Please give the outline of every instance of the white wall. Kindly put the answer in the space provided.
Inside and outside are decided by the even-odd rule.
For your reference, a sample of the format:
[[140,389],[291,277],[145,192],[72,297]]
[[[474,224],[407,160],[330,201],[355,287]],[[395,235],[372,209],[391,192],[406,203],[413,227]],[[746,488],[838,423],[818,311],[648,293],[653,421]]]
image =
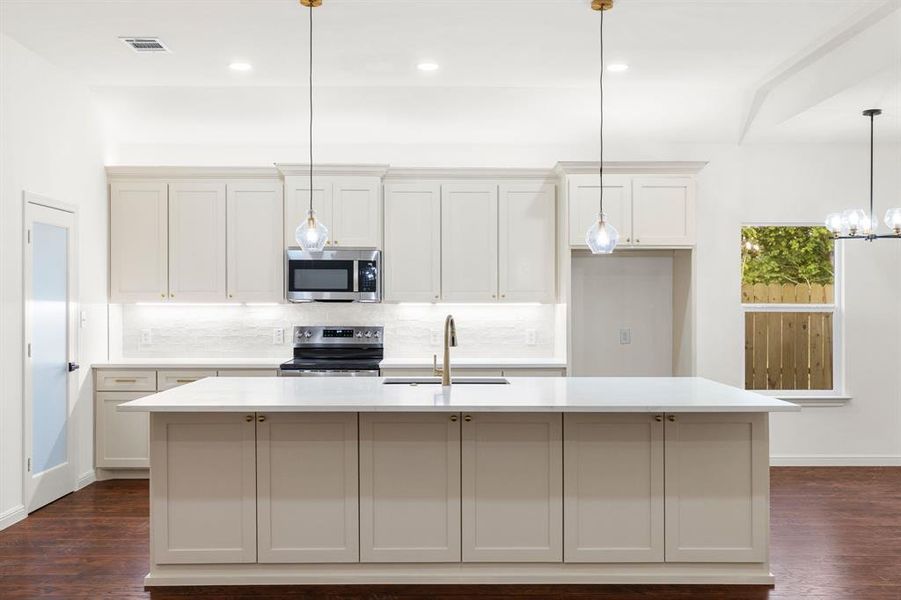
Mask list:
[[[740,226],[744,223],[821,222],[826,213],[853,206],[864,208],[867,201],[868,154],[866,145],[795,145],[725,148],[711,156],[709,165],[702,171],[699,185],[697,267],[697,352],[698,374],[739,386],[743,384],[743,323],[740,308]],[[901,301],[901,241],[889,240],[870,244],[863,242],[843,242],[845,283],[844,312],[845,388],[852,399],[846,406],[805,408],[801,413],[774,415],[771,419],[773,464],[901,464]],[[901,204],[901,144],[878,146],[876,198],[880,211]]]
[[[23,400],[22,396],[23,342],[22,268],[23,190],[78,206],[80,301],[87,318],[86,327],[79,330],[79,361],[86,365],[106,357],[107,337],[106,296],[107,208],[103,153],[89,91],[9,37],[0,35],[0,180],[0,350],[0,520],[0,529],[22,515],[23,501]],[[77,439],[76,473],[80,478],[93,476],[93,417],[89,369],[80,370],[79,392],[72,417]]]

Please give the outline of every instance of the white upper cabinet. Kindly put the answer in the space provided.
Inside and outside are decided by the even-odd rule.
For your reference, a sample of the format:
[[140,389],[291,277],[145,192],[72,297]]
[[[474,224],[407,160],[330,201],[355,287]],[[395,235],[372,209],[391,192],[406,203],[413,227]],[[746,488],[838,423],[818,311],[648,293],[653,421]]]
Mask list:
[[115,303],[164,301],[168,296],[168,186],[166,182],[152,181],[116,181],[111,184],[110,197],[110,301]]
[[[305,221],[310,205],[310,177],[296,176],[286,176],[285,180],[284,195],[284,206],[285,248],[298,246],[295,235],[297,227]],[[332,182],[326,178],[320,177],[314,177],[312,186],[313,190],[313,208],[316,212],[319,219],[329,230],[329,240],[326,244],[331,245],[334,235],[332,221]]]
[[282,237],[283,219],[282,185],[277,181],[236,181],[227,183],[227,280],[228,300],[238,302],[279,302],[284,298],[283,281],[284,266]]
[[397,183],[387,184],[385,190],[385,257],[384,263],[385,302],[435,302],[441,299],[441,188],[438,183]]
[[692,246],[695,242],[695,183],[690,177],[643,177],[633,179],[633,230],[636,246]]
[[553,303],[555,298],[556,227],[555,208],[555,186],[551,184],[533,183],[501,184],[499,188],[499,236],[499,300],[510,302],[532,302]]
[[[586,237],[587,231],[597,222],[600,206],[599,179],[597,175],[580,175],[568,176],[569,216],[569,242],[571,247],[587,248]],[[620,175],[604,175],[604,210],[608,216],[608,222],[616,228],[620,235],[619,246],[629,246],[632,242],[632,181],[630,176]]]
[[493,302],[497,300],[498,290],[498,185],[493,183],[474,183],[470,184],[449,184],[442,186],[442,225],[441,229],[442,273],[442,299],[449,302]]
[[332,210],[331,223],[326,226],[331,228],[330,240],[335,247],[370,247],[381,248],[381,225],[380,178],[376,177],[337,178],[333,183],[332,198]]
[[169,185],[169,292],[171,300],[191,302],[220,302],[226,299],[226,188],[225,183],[213,182],[176,182]]
[[[380,179],[376,177],[313,177],[313,207],[319,219],[329,229],[328,247],[381,247],[381,206]],[[310,202],[310,179],[303,176],[287,176],[285,180],[285,247],[297,246],[294,230],[305,220]]]

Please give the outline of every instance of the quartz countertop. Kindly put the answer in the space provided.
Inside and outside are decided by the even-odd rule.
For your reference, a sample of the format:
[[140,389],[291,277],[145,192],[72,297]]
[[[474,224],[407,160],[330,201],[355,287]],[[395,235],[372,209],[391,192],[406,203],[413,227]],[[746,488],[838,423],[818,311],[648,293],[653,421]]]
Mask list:
[[[290,353],[283,358],[132,358],[93,363],[91,367],[101,369],[276,369],[283,363],[291,359]],[[567,368],[565,359],[549,358],[452,358],[452,367],[465,368],[499,369],[508,368]],[[381,363],[381,368],[405,368],[416,369],[432,367],[432,357],[417,358],[386,358]]]
[[510,378],[507,385],[455,385],[448,390],[436,385],[383,385],[384,378],[265,378],[208,378],[119,405],[118,410],[132,412],[508,412],[600,412],[623,413],[646,412],[781,412],[801,410],[795,404],[701,378]]

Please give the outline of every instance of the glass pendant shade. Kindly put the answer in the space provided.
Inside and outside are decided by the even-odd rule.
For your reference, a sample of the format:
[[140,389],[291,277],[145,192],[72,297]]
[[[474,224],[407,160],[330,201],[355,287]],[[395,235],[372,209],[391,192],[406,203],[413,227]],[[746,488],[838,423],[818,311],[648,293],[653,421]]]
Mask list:
[[295,231],[296,241],[305,252],[317,252],[322,251],[325,246],[328,239],[328,229],[317,219],[315,211],[311,209],[308,213],[307,218]]
[[896,235],[901,235],[901,208],[894,208],[888,210],[885,215],[884,221],[887,227]]
[[860,209],[850,209],[842,212],[842,221],[843,229],[853,236],[861,234],[865,228],[868,220],[866,213]]
[[615,227],[609,224],[605,213],[600,213],[597,222],[587,231],[586,242],[593,254],[612,254],[619,240],[619,234]]
[[844,233],[844,227],[841,213],[835,212],[837,213],[831,213],[826,217],[825,224],[826,226],[832,234],[837,236]]

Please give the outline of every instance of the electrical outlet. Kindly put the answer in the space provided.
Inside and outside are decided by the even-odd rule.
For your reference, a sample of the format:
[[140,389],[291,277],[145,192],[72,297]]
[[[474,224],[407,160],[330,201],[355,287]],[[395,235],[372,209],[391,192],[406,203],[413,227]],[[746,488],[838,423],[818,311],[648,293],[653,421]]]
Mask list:
[[437,330],[430,330],[430,344],[433,346],[437,346],[441,344],[441,333]]
[[86,328],[87,326],[87,322],[88,320],[86,311],[80,311],[80,327],[82,328]]
[[152,329],[141,329],[141,346],[147,346],[152,345]]
[[537,343],[537,331],[534,329],[526,329],[526,345],[531,346],[535,346]]
[[284,345],[284,328],[273,328],[272,333],[272,341],[273,345]]
[[627,345],[631,344],[632,338],[631,333],[631,329],[627,328],[622,328],[619,332],[619,340],[621,345]]

